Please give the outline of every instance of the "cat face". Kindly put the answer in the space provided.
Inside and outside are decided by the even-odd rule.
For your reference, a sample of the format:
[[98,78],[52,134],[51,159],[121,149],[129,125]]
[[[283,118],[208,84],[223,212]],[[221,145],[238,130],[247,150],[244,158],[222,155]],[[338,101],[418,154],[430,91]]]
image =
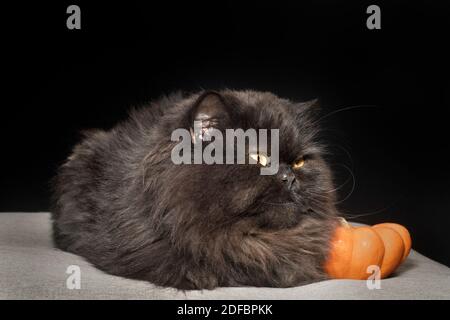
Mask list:
[[[194,121],[202,120],[202,131],[213,128],[223,132],[227,129],[279,129],[279,170],[273,175],[261,175],[260,170],[270,159],[270,155],[252,152],[249,156],[257,160],[257,164],[169,164],[166,170],[165,179],[166,187],[161,188],[165,194],[161,197],[169,199],[168,207],[185,215],[184,223],[193,223],[198,220],[212,228],[238,222],[243,219],[251,220],[257,227],[274,229],[289,228],[301,222],[304,217],[322,218],[334,211],[334,195],[330,171],[322,155],[322,147],[318,140],[319,129],[314,115],[318,112],[314,101],[296,104],[269,93],[224,91],[222,92],[206,92],[199,96],[187,107],[180,124],[192,132]],[[271,150],[271,144],[275,142],[269,139],[267,150]],[[194,135],[191,143],[196,144]]]

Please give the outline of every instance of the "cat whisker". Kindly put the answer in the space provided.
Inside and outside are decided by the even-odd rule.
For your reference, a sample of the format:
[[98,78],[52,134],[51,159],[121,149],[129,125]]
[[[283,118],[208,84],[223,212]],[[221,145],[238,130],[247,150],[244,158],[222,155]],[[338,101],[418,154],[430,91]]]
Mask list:
[[294,206],[297,204],[294,202],[290,202],[276,203],[264,201],[261,201],[261,203],[272,205],[283,206],[287,206],[291,205]]
[[343,164],[339,164],[346,169],[347,169],[350,174],[352,178],[352,187],[350,191],[347,196],[340,200],[334,203],[338,204],[343,202],[347,200],[351,196],[355,189],[356,185],[356,179],[351,169],[347,166]]
[[363,213],[358,214],[354,214],[344,213],[344,215],[346,218],[353,219],[361,217],[364,217],[373,215],[378,214],[390,208],[394,207],[394,205],[400,200],[398,199],[391,203],[381,208],[371,211]]
[[347,111],[355,109],[366,108],[379,108],[379,106],[375,105],[356,105],[354,106],[350,106],[342,108],[332,111],[318,119],[316,122],[319,122],[331,116],[344,111]]
[[349,178],[351,177],[347,178],[345,182],[344,182],[339,186],[330,190],[325,191],[325,193],[331,193],[339,190],[343,187],[349,182],[351,178]]
[[353,167],[354,163],[353,159],[350,152],[343,146],[339,144],[336,144],[333,146],[337,147],[343,151],[344,151],[344,152],[348,158],[349,158],[351,167]]

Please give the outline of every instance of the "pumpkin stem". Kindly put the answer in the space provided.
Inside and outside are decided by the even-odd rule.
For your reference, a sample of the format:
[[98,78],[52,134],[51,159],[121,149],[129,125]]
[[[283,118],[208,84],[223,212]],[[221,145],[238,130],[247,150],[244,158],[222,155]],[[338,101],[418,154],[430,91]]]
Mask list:
[[339,222],[342,227],[346,227],[347,228],[351,227],[349,223],[347,222],[345,218],[341,217],[337,218],[339,219]]

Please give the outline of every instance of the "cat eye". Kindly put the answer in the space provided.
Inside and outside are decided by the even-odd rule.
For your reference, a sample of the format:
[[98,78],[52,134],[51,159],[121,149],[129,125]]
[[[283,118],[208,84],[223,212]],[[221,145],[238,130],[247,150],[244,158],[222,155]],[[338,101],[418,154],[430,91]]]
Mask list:
[[259,164],[263,166],[263,167],[267,166],[269,162],[269,158],[266,156],[262,154],[254,153],[250,153],[249,156]]
[[292,168],[296,170],[297,170],[304,166],[305,162],[305,160],[303,157],[297,160],[292,164]]

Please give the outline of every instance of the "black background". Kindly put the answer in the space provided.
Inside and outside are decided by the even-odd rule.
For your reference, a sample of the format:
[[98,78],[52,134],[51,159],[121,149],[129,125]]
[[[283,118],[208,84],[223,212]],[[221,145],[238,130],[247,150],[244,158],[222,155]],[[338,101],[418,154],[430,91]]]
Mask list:
[[[317,1],[249,2],[232,1],[140,3],[126,2],[92,4],[84,1],[6,5],[2,7],[2,39],[4,91],[1,110],[0,142],[1,146],[0,211],[46,211],[49,204],[48,180],[79,138],[79,130],[90,128],[108,128],[126,117],[127,109],[178,89],[189,91],[225,88],[267,90],[296,101],[319,97],[324,114],[339,110],[324,119],[328,141],[335,153],[331,159],[340,193],[341,209],[355,220],[367,223],[392,221],[404,224],[412,232],[414,249],[438,261],[450,265],[450,173],[447,110],[450,104],[449,55],[448,51],[450,10],[444,1],[401,1],[377,2]],[[67,30],[66,25],[66,7],[77,3],[81,8],[81,30]],[[368,30],[366,8],[370,3],[381,6],[382,30]],[[354,191],[350,173],[349,168],[355,177]]]

